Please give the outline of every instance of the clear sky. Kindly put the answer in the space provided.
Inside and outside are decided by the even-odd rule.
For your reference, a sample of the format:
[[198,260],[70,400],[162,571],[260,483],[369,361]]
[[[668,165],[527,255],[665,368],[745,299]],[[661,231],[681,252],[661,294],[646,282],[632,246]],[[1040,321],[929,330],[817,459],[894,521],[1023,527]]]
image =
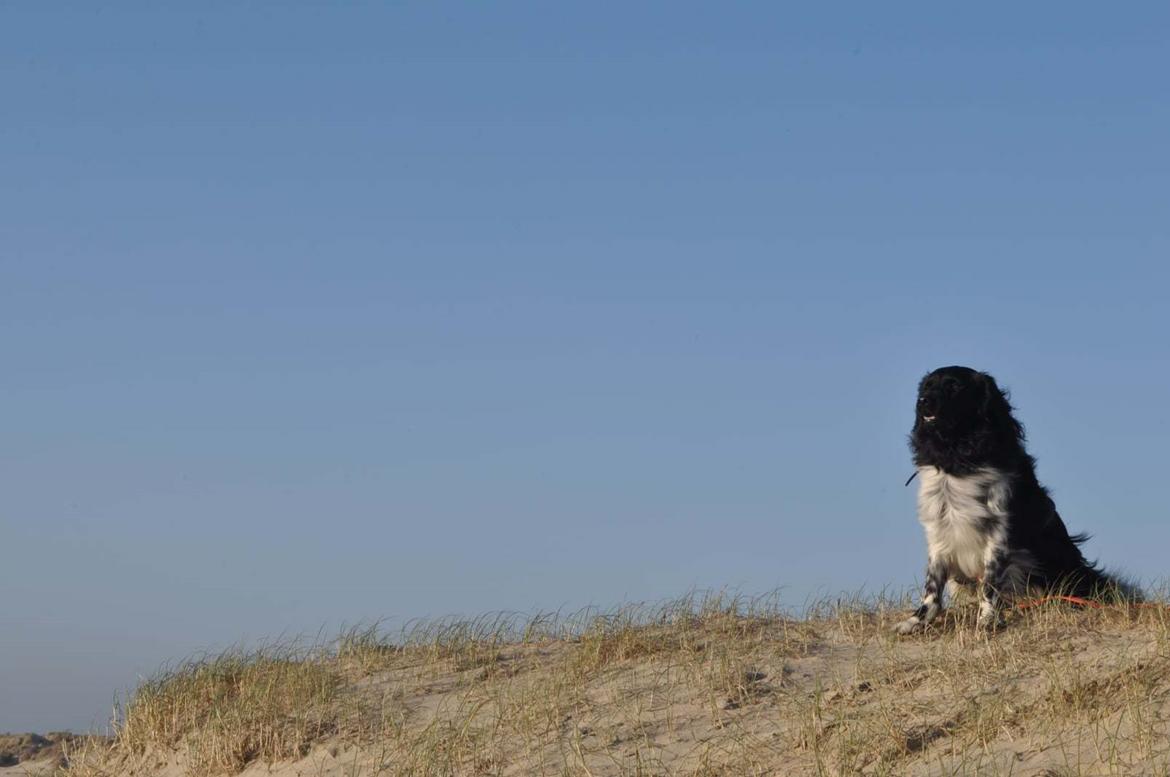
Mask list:
[[906,445],[917,379],[935,367],[959,362],[990,371],[1012,390],[1045,480],[1072,530],[1094,533],[1088,553],[1147,580],[1165,575],[1170,523],[1165,501],[1170,388],[1167,249],[1170,245],[1170,12],[1164,4],[390,3],[28,3],[0,7],[0,731],[102,724],[115,695],[163,663],[209,648],[375,619],[647,601],[714,586],[783,593],[794,606],[812,594],[912,585],[925,558]]

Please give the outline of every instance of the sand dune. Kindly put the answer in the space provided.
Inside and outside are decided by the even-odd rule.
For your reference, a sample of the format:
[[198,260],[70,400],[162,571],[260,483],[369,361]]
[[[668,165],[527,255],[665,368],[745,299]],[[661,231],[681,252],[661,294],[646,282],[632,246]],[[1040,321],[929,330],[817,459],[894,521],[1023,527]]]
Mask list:
[[67,748],[72,744],[80,744],[81,738],[68,732],[54,732],[43,735],[33,733],[15,734],[0,734],[0,776],[7,777],[19,775],[42,774],[53,771],[67,763],[65,755]]
[[428,624],[391,638],[373,629],[350,631],[332,646],[287,646],[190,662],[143,684],[129,704],[115,741],[72,752],[71,774],[166,776],[217,774],[340,777],[360,775],[929,775],[954,774],[1023,775],[1170,774],[1170,611],[1161,605],[1080,610],[1056,603],[1012,613],[1007,629],[989,636],[975,629],[973,609],[959,607],[940,628],[922,636],[895,639],[888,629],[903,611],[885,602],[828,603],[804,618],[788,617],[769,601],[713,598],[564,619],[499,617]]

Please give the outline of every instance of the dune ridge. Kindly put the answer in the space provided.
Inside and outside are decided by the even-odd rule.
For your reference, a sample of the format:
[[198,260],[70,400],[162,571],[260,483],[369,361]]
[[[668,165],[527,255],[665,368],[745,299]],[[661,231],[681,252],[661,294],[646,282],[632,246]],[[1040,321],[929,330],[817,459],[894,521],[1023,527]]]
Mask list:
[[70,777],[249,775],[352,777],[359,775],[688,775],[1170,775],[1170,610],[1162,603],[1084,609],[1058,601],[1012,612],[1004,630],[989,635],[976,628],[977,606],[961,603],[925,635],[898,639],[890,629],[905,613],[907,599],[858,596],[817,603],[795,616],[780,606],[778,596],[747,597],[716,593],[607,611],[527,616],[505,614],[415,623],[389,634],[376,625],[350,628],[328,644],[284,644],[199,657],[165,669],[138,688],[124,704],[110,741],[80,740],[65,745],[68,764],[49,769]]

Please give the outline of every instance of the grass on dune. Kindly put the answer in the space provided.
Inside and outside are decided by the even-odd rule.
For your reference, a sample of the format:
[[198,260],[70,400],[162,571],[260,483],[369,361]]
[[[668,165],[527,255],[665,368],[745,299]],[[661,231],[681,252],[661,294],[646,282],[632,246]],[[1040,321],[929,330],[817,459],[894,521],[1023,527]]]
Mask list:
[[562,615],[504,615],[416,622],[391,633],[374,625],[347,629],[330,645],[233,650],[171,666],[141,685],[123,706],[110,747],[77,755],[70,770],[74,775],[235,774],[254,764],[313,763],[319,775],[467,775],[964,774],[1089,774],[1170,774],[1170,611],[1161,602],[1085,610],[1054,604],[1013,612],[1006,630],[989,636],[975,628],[975,607],[956,607],[929,633],[907,639],[889,634],[909,604],[904,598],[856,597],[815,603],[799,615],[784,611],[776,596],[753,598],[715,593],[659,604]]

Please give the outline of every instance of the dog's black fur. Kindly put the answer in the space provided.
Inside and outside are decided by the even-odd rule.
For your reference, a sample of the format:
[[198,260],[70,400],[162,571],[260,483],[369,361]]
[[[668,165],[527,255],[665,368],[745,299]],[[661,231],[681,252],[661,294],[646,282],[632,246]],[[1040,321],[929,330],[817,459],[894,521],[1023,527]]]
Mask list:
[[947,521],[966,520],[974,527],[962,535],[970,547],[978,536],[986,553],[986,566],[978,579],[983,596],[981,620],[998,619],[999,595],[1023,587],[1086,597],[1098,597],[1110,592],[1115,594],[1125,586],[1085,559],[1080,547],[1089,537],[1069,533],[1050,496],[1037,479],[1034,459],[1026,452],[1024,427],[1015,417],[1008,397],[990,375],[963,366],[940,367],[924,377],[920,384],[910,445],[922,484],[918,508],[932,545],[923,606],[898,629],[904,632],[926,624],[941,610],[942,589],[947,581],[976,582],[960,572],[953,549],[956,536]]

